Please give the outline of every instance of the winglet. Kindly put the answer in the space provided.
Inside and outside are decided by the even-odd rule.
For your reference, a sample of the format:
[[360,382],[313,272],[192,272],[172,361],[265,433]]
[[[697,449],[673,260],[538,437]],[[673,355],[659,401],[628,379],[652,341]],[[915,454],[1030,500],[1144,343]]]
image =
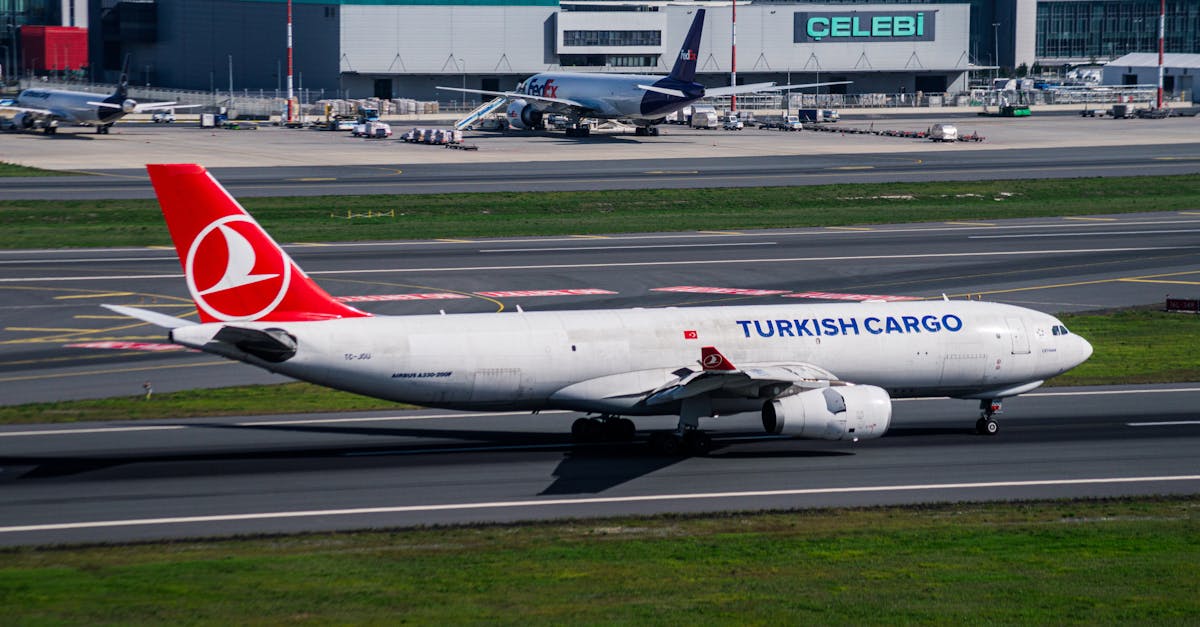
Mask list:
[[701,357],[701,364],[704,371],[733,371],[737,369],[730,361],[713,346],[707,346],[702,348]]

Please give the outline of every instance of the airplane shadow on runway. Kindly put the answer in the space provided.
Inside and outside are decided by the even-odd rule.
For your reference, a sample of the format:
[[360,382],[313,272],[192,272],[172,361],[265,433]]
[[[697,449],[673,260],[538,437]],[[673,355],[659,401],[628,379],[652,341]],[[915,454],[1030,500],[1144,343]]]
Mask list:
[[[0,478],[10,480],[47,479],[75,477],[105,470],[126,468],[131,477],[139,477],[141,471],[128,469],[140,464],[155,464],[154,477],[235,474],[284,471],[326,471],[351,463],[394,466],[423,465],[420,455],[460,456],[465,464],[494,463],[477,455],[509,455],[562,452],[563,458],[550,474],[550,484],[538,495],[596,494],[689,459],[658,454],[646,443],[645,432],[632,443],[573,444],[569,434],[419,428],[340,427],[308,425],[242,425],[209,423],[189,425],[193,429],[239,430],[411,438],[417,441],[375,445],[300,446],[186,453],[160,452],[97,456],[16,456],[0,457],[0,468],[7,470]],[[855,454],[848,451],[810,450],[737,450],[744,440],[761,440],[744,433],[714,434],[714,447],[709,457],[716,462],[725,459],[838,457]],[[773,439],[777,442],[807,443],[801,440]],[[175,464],[175,468],[165,468],[161,464]]]

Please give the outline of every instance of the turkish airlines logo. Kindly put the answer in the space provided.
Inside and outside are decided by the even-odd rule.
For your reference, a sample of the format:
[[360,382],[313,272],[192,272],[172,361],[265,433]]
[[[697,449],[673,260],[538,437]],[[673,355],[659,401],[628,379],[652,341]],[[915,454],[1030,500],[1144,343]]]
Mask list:
[[201,230],[190,246],[185,263],[185,273],[189,290],[198,307],[212,317],[222,321],[256,320],[272,312],[284,298],[290,284],[292,264],[283,252],[273,243],[250,217],[245,215],[229,215],[214,221]]
[[723,357],[717,353],[711,353],[703,357],[702,365],[706,369],[715,369],[723,364]]
[[697,58],[697,54],[695,50],[687,49],[685,50],[681,50],[679,57],[680,60],[689,61],[695,61]]

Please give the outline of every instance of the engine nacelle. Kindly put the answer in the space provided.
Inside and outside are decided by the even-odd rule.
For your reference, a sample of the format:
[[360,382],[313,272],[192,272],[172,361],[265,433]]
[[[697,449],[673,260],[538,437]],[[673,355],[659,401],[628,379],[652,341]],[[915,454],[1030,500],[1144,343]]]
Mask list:
[[10,121],[13,127],[14,128],[25,129],[29,129],[33,127],[36,121],[36,117],[26,112],[18,112],[12,116]]
[[537,130],[544,128],[543,116],[543,112],[537,110],[525,100],[521,99],[517,99],[510,102],[506,110],[506,118],[511,128]]
[[856,385],[831,387],[810,390],[795,395],[774,399],[764,404],[762,414],[764,429],[771,434],[784,434],[822,440],[846,440],[879,438],[888,430],[892,413],[891,399],[885,390],[876,386]]
[[124,113],[128,114],[136,112],[138,104],[136,100],[131,99],[127,99],[122,102],[121,108]]

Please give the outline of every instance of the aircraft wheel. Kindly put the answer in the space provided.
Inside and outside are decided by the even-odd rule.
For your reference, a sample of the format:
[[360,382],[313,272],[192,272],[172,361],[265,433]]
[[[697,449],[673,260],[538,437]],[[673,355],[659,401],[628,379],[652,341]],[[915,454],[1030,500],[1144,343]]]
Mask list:
[[712,441],[709,435],[702,431],[689,431],[684,435],[683,442],[685,449],[692,454],[702,456],[706,455],[712,450]]
[[999,427],[997,421],[991,418],[980,418],[976,424],[976,430],[979,435],[997,435]]
[[657,432],[650,437],[650,447],[656,452],[665,456],[680,456],[683,452],[683,441],[679,436],[672,432]]
[[624,418],[618,418],[605,423],[607,439],[617,442],[632,442],[635,438],[636,432],[636,428],[634,424],[631,420]]
[[596,440],[597,424],[593,419],[587,418],[579,418],[572,423],[571,433],[573,440],[577,442],[590,442]]

